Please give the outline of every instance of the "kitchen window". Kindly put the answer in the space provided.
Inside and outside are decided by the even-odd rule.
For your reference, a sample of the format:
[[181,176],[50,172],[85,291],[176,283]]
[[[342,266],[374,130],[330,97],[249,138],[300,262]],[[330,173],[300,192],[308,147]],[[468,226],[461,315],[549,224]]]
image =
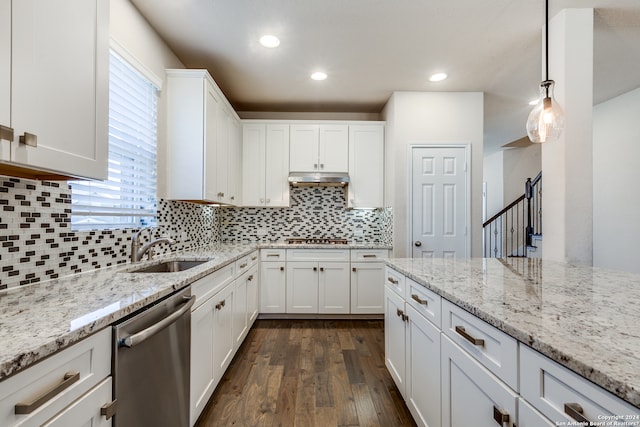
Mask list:
[[147,73],[140,72],[141,65],[134,66],[115,51],[111,50],[110,54],[109,95],[109,143],[108,180],[100,182],[90,181],[70,181],[72,191],[71,224],[73,230],[132,228],[155,225],[156,201],[157,110],[159,85],[158,79],[145,77]]

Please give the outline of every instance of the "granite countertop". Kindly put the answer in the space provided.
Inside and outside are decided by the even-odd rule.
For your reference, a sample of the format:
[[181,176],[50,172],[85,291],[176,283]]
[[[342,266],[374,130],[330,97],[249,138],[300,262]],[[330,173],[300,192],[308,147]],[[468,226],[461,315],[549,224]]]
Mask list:
[[[0,291],[0,381],[60,350],[108,326],[122,318],[156,301],[259,248],[280,248],[391,249],[385,245],[362,243],[342,245],[293,245],[279,242],[269,243],[222,243],[187,251],[169,254],[151,261],[138,263],[134,266],[129,263],[83,273],[45,282]],[[206,263],[182,272],[172,273],[131,273],[127,271],[160,262],[164,258],[191,260],[210,259]]]
[[640,408],[640,288],[640,275],[629,273],[528,258],[510,258],[506,259],[431,260],[413,259],[393,259],[386,261],[389,266],[506,333],[635,406]]
[[285,242],[271,242],[269,243],[261,243],[259,248],[274,249],[384,249],[391,250],[393,246],[377,243],[362,243],[356,242],[345,244],[325,244],[299,243],[293,244]]

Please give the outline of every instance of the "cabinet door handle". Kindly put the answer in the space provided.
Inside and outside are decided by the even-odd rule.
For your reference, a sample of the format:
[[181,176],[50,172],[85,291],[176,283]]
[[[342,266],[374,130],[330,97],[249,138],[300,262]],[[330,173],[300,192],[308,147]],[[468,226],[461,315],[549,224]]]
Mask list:
[[397,285],[399,284],[398,280],[395,279],[391,277],[388,277],[387,280],[391,283]]
[[18,415],[29,414],[37,409],[69,387],[80,379],[80,373],[77,371],[74,371],[65,373],[61,382],[43,393],[30,402],[16,404],[13,411]]
[[314,169],[318,169],[318,164],[316,163],[314,163]]
[[324,164],[320,164],[320,169],[324,169]]
[[313,271],[317,271],[317,267],[313,267]]
[[26,132],[24,134],[19,137],[19,143],[25,145],[33,147],[37,147],[37,135]]
[[2,125],[0,125],[0,140],[2,140],[13,141],[14,137],[14,130],[13,128]]
[[280,268],[280,271],[284,271],[285,269],[282,265]]
[[252,275],[250,275],[247,279],[248,281],[252,281],[254,276]]
[[257,260],[257,256],[252,256],[251,260],[253,261]]
[[427,306],[429,301],[421,299],[417,294],[411,294],[412,299],[419,303],[420,304]]
[[576,421],[581,422],[585,422],[589,425],[598,425],[584,415],[584,411],[582,407],[579,403],[564,403],[564,412]]
[[271,203],[271,202],[270,198],[267,198],[266,201],[267,204]]
[[324,272],[324,267],[320,267],[320,272]]
[[104,405],[100,408],[100,414],[105,417],[106,421],[110,419],[115,415],[117,407],[117,399],[116,399],[111,402]]
[[355,272],[357,271],[357,268],[356,267],[352,267],[352,271]]
[[468,333],[466,331],[464,327],[462,326],[455,326],[455,331],[464,338],[471,343],[476,346],[484,346],[484,339],[479,339],[474,337]]
[[398,308],[397,311],[397,316],[400,317],[404,316],[404,314],[403,310],[402,310]]
[[493,409],[493,415],[494,419],[500,426],[504,427],[508,427],[509,423],[509,417],[510,419],[508,412],[502,409],[499,409],[494,406]]
[[224,300],[220,301],[217,305],[216,303],[215,307],[217,310],[221,310],[226,304],[226,300]]
[[224,197],[224,193],[222,192],[220,192],[216,195],[219,197]]

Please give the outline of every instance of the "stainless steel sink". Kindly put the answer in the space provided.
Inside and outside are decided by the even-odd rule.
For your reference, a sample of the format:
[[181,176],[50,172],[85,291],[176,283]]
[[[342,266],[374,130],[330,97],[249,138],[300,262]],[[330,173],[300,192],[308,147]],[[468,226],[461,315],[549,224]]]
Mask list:
[[168,273],[179,272],[187,270],[200,265],[210,260],[166,260],[166,261],[137,269],[128,271],[128,272],[133,273]]

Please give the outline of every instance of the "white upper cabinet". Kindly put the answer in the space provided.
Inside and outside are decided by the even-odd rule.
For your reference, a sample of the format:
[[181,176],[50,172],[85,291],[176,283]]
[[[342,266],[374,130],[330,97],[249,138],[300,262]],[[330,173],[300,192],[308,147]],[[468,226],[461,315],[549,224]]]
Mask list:
[[62,179],[69,177],[107,179],[108,145],[108,98],[109,0],[0,0],[0,125],[13,129],[13,137],[4,131],[0,139],[0,173],[33,178]]
[[167,152],[168,156],[167,181],[167,198],[172,199],[235,205],[240,202],[239,185],[236,181],[239,175],[237,171],[240,167],[239,138],[233,132],[239,132],[239,119],[226,100],[206,70],[167,70]]
[[348,125],[339,125],[295,124],[290,127],[290,161],[289,170],[293,172],[341,172],[346,173],[348,169],[348,158],[349,152],[348,147],[349,129]]
[[242,172],[243,206],[272,207],[289,207],[289,185],[288,181],[289,149],[289,125],[281,124],[245,123],[243,127]]
[[349,126],[349,172],[350,182],[348,186],[348,208],[373,208],[384,207],[383,189],[384,185],[384,127],[381,123],[374,125],[355,125]]

